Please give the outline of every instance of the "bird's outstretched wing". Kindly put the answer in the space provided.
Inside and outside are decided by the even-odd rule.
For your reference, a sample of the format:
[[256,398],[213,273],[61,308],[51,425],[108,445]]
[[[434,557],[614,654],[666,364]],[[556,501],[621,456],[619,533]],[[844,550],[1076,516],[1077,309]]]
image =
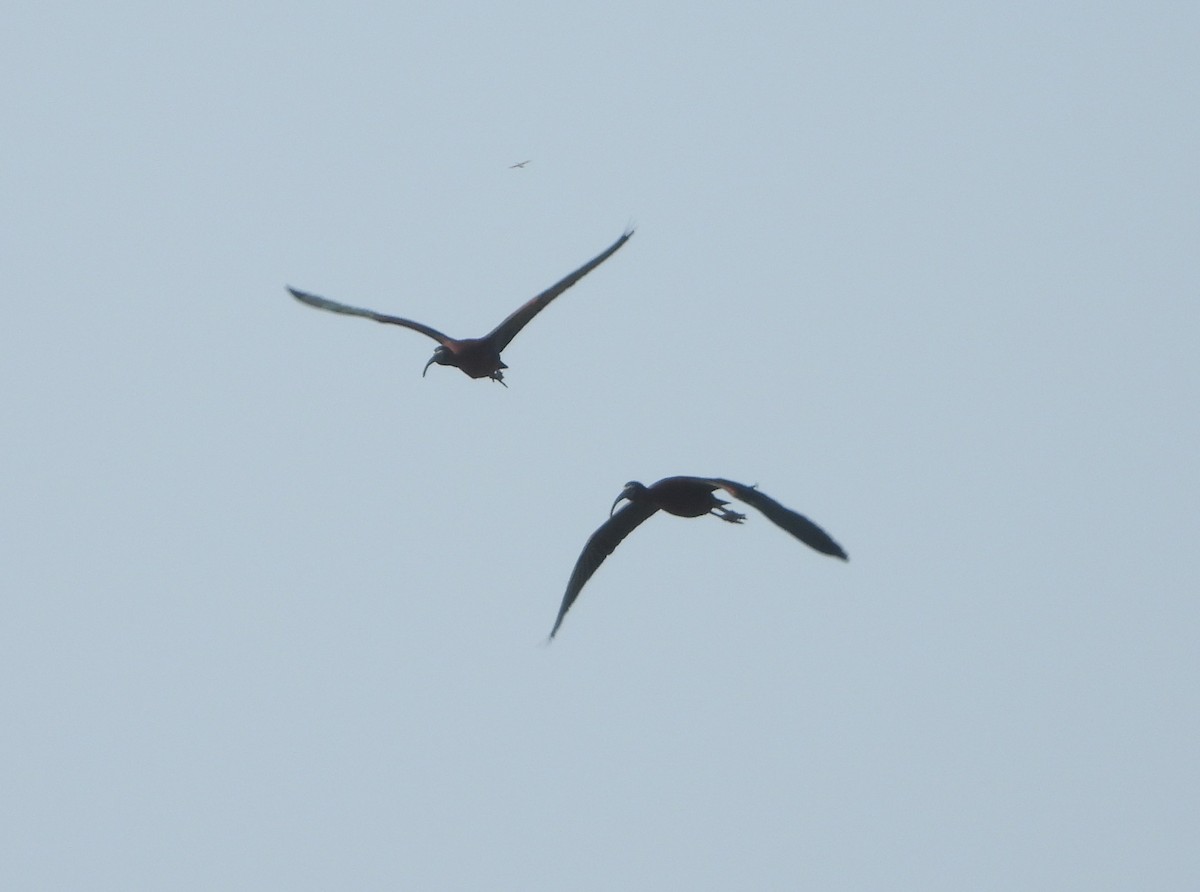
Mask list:
[[615,513],[599,528],[590,537],[577,561],[570,578],[554,625],[549,637],[553,639],[565,616],[586,583],[606,558],[624,538],[658,510],[656,506],[647,502],[630,502]]
[[364,317],[378,322],[402,326],[420,332],[446,346],[454,340],[441,332],[421,323],[403,318],[386,315],[369,310],[346,305],[311,294],[299,291],[288,286],[288,290],[298,301],[316,308],[342,314]]
[[706,481],[726,491],[732,496],[758,510],[774,523],[817,551],[848,561],[848,555],[826,532],[806,517],[784,506],[753,487],[720,478],[711,478]]
[[613,254],[633,235],[633,229],[627,229],[619,239],[603,252],[521,306],[494,329],[487,337],[497,352],[501,352],[523,328],[530,321],[553,300]]

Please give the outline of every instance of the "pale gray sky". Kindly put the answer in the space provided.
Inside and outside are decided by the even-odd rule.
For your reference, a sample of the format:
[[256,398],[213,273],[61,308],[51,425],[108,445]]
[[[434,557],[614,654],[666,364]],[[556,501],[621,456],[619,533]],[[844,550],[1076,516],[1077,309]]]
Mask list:
[[[1198,410],[1200,403],[1200,8],[1188,3],[646,4],[16,4],[0,32],[2,268],[9,309],[0,334],[4,431],[0,524],[0,886],[11,889],[467,889],[1180,890],[1200,888]],[[847,566],[809,551],[755,513],[743,527],[657,516],[621,546],[590,582],[552,646],[542,646],[575,558],[625,481],[714,474],[752,483],[826,527],[851,553]],[[505,352],[510,390],[426,364],[434,344],[417,334],[296,305],[285,283],[472,337],[609,244],[632,221],[637,236],[530,325]]]

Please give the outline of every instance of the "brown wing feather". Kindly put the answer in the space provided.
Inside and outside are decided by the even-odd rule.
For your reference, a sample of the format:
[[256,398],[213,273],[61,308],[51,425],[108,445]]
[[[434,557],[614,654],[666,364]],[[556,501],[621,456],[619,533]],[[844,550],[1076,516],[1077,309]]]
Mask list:
[[848,561],[848,555],[826,532],[806,517],[784,506],[753,487],[723,479],[713,478],[707,481],[727,491],[734,497],[758,510],[774,523],[817,551]]
[[316,308],[342,314],[364,317],[378,322],[402,326],[420,332],[446,346],[454,340],[436,329],[415,321],[383,314],[370,310],[350,306],[294,289],[289,286],[288,290],[298,301]]
[[646,502],[629,502],[614,514],[591,535],[577,561],[569,581],[555,622],[549,637],[553,639],[565,616],[586,583],[602,563],[624,538],[658,510],[653,504]]
[[633,230],[629,229],[607,249],[596,257],[527,302],[515,311],[486,336],[497,352],[501,352],[523,328],[530,321],[553,300],[613,254],[632,236]]

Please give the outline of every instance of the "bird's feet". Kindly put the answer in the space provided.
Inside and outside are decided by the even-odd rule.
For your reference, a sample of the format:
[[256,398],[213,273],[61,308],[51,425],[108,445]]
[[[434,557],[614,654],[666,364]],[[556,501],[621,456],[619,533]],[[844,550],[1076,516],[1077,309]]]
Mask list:
[[507,384],[503,380],[503,371],[497,371],[488,376],[494,381],[500,383],[507,388]]
[[732,523],[739,524],[745,520],[746,515],[738,512],[733,511],[724,507],[718,507],[713,509],[712,513],[716,514],[721,520]]

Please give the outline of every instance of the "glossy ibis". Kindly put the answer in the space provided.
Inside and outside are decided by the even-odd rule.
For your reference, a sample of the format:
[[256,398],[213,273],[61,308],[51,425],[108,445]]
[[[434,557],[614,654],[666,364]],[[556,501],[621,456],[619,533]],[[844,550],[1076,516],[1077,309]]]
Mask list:
[[[720,489],[757,509],[774,523],[817,551],[848,561],[847,553],[823,530],[807,518],[791,510],[750,486],[719,478],[676,476],[663,479],[648,487],[639,482],[628,482],[610,510],[610,517],[588,540],[573,569],[550,638],[554,637],[568,611],[586,583],[606,558],[631,532],[660,509],[677,516],[696,517],[712,514],[729,523],[742,523],[746,516],[724,507],[728,502],[716,497],[713,492]],[[629,503],[616,512],[616,504],[627,499]]]
[[513,164],[509,166],[509,169],[523,169],[533,159],[529,159],[524,161]]
[[502,370],[508,367],[501,359],[500,353],[524,327],[546,306],[619,249],[634,233],[630,228],[606,250],[521,306],[483,338],[455,339],[419,322],[342,304],[288,287],[289,292],[298,300],[310,306],[338,313],[363,317],[380,322],[402,326],[419,332],[437,341],[439,345],[423,370],[423,377],[432,363],[456,367],[472,378],[489,378],[504,384]]

